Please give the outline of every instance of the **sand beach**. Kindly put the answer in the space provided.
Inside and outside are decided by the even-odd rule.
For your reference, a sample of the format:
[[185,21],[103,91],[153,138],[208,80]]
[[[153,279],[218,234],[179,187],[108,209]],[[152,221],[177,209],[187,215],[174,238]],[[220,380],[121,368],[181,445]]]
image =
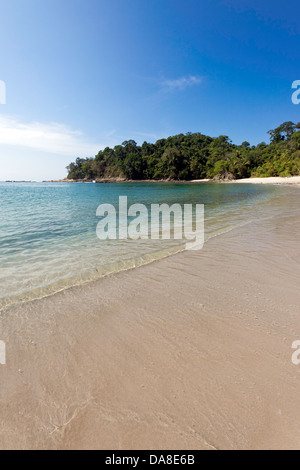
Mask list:
[[11,307],[1,312],[0,323],[1,335],[7,346],[7,366],[0,368],[1,386],[0,394],[1,414],[0,447],[6,449],[297,449],[300,441],[300,401],[299,392],[300,368],[292,364],[292,343],[300,337],[299,292],[300,270],[300,212],[292,215],[257,221],[210,240],[202,251],[181,253],[145,266],[104,278],[81,287],[75,287],[43,299]]

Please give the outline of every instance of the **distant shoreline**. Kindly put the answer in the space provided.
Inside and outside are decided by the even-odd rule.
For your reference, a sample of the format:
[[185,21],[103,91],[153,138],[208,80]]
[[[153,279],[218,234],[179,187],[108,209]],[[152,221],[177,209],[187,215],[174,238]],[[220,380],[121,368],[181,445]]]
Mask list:
[[153,180],[155,179],[149,180],[136,180],[120,178],[102,178],[104,179],[88,180],[79,180],[67,179],[59,180],[43,181],[50,183],[94,183],[98,184],[119,183],[172,183],[170,184],[177,183],[186,183],[197,182],[206,183],[213,182],[213,180],[208,179],[194,180],[196,181],[180,180],[165,179]]
[[253,184],[292,185],[300,185],[300,176],[293,176],[291,177],[264,177],[258,178],[232,179],[210,179],[188,180],[174,180],[170,179],[150,180],[135,180],[119,178],[107,178],[92,180],[78,180],[68,179],[37,181],[19,181],[15,180],[9,181],[1,181],[1,183],[86,183],[90,184],[94,183],[98,184],[121,183],[151,183],[184,184],[191,183],[195,184],[200,183],[219,183],[230,184],[228,183],[237,184]]
[[291,177],[273,177],[251,178],[233,180],[227,179],[219,179],[221,180],[213,179],[185,180],[133,180],[118,178],[108,178],[93,180],[71,180],[65,179],[61,180],[43,181],[50,183],[95,183],[99,184],[116,183],[169,183],[173,184],[176,183],[180,184],[185,183],[220,183],[247,184],[285,184],[300,185],[300,176],[293,176]]

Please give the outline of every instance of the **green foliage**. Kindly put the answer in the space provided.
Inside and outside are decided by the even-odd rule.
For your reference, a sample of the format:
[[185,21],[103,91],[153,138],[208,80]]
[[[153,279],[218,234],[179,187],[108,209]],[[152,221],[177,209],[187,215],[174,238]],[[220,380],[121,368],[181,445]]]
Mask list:
[[285,122],[277,128],[268,132],[270,136],[270,145],[263,142],[256,146],[251,147],[249,142],[245,141],[239,146],[233,144],[227,136],[213,138],[197,133],[182,134],[164,139],[160,139],[154,144],[145,142],[140,146],[133,140],[126,141],[112,149],[108,147],[98,153],[95,158],[78,158],[67,167],[69,179],[84,180],[119,178],[134,180],[187,180],[209,178],[237,178],[276,176],[291,176],[300,174],[300,123]]

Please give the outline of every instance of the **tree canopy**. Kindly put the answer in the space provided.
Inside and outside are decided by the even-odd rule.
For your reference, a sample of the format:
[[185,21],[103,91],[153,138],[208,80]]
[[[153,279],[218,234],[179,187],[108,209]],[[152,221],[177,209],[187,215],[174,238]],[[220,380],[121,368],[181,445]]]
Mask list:
[[194,179],[211,178],[224,179],[229,177],[235,179],[251,177],[286,176],[300,175],[300,123],[296,124],[289,121],[282,124],[277,128],[268,132],[270,136],[270,144],[263,142],[253,147],[246,141],[239,145],[234,145],[227,135],[214,138],[198,133],[181,134],[165,139],[158,140],[155,144],[145,142],[140,146],[133,140],[126,141],[112,149],[108,147],[101,151],[93,158],[78,158],[67,167],[69,180],[90,180],[120,178],[131,180],[182,180],[189,181]]

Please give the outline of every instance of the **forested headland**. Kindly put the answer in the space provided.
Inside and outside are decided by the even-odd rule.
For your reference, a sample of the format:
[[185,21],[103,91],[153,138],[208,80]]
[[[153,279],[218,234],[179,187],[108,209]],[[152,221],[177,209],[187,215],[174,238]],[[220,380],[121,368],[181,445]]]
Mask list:
[[255,146],[251,146],[249,142],[244,142],[240,145],[233,144],[229,137],[222,135],[216,138],[196,133],[181,134],[151,143],[144,142],[140,147],[132,139],[112,148],[108,147],[101,151],[93,158],[78,158],[67,167],[69,180],[108,180],[112,179],[137,180],[178,180],[189,181],[197,179],[236,179],[252,177],[292,176],[300,174],[300,123],[296,124],[290,121],[281,124],[278,128],[268,131],[270,143],[263,142]]

